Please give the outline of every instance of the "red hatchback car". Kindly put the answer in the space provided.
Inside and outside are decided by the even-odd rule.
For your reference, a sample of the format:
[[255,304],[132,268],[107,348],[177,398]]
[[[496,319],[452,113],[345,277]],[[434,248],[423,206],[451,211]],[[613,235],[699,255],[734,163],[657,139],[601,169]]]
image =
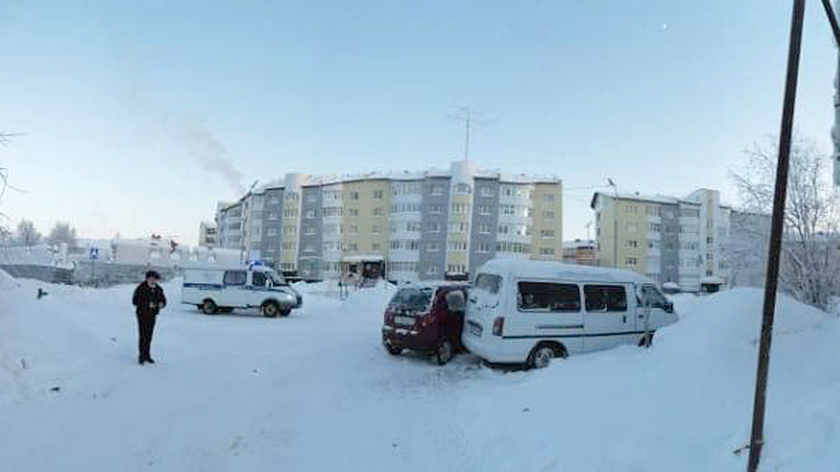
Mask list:
[[442,365],[448,363],[457,351],[463,350],[461,343],[461,335],[468,292],[468,284],[460,283],[440,282],[442,283],[419,283],[403,286],[393,297],[386,308],[382,330],[382,341],[384,346],[391,355],[398,355],[405,349],[432,354],[437,362]]

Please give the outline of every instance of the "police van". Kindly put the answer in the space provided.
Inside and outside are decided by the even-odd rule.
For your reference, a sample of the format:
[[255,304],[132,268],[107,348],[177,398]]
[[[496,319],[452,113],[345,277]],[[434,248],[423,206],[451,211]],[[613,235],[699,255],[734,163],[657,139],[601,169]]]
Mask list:
[[249,267],[240,267],[225,269],[189,269],[185,271],[182,292],[182,303],[193,305],[206,314],[214,314],[220,312],[229,312],[235,309],[259,309],[266,317],[288,316],[294,308],[302,307],[302,296],[288,284],[282,276],[269,267],[253,265]]

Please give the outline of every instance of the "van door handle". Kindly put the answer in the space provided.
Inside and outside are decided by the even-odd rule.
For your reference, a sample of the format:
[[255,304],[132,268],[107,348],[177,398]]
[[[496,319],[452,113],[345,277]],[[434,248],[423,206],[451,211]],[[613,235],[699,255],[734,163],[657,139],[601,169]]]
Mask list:
[[627,318],[625,314],[623,317],[623,323],[626,323],[627,322]]

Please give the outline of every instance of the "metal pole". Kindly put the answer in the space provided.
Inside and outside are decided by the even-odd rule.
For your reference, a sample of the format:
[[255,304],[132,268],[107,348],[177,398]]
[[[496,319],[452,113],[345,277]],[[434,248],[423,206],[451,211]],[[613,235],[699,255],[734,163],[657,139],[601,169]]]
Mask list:
[[840,26],[838,26],[838,22],[832,7],[829,0],[822,0],[822,4],[829,21],[835,41],[836,46],[840,47]]
[[772,341],[772,334],[783,231],[791,141],[794,113],[805,0],[794,0],[790,34],[787,70],[779,145],[771,230],[761,332],[755,390],[753,418],[748,466],[748,472],[757,472],[763,443],[763,428],[770,349]]

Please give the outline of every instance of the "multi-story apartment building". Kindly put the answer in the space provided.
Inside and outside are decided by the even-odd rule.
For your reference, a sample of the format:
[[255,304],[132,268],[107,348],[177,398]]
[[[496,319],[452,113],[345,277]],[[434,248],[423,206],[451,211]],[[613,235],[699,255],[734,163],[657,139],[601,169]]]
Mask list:
[[218,245],[217,229],[215,223],[201,221],[199,229],[199,233],[198,246],[212,248]]
[[415,280],[467,277],[481,264],[495,257],[509,257],[562,260],[562,181],[558,179],[510,175],[478,170],[471,161],[452,162],[451,169],[344,177],[289,174],[282,181],[248,193],[237,202],[219,205],[216,217],[220,247],[242,250],[243,260],[261,260],[286,272],[313,279],[338,278],[344,264],[355,261],[383,261],[389,280]]
[[648,276],[661,283],[675,282],[685,291],[697,291],[714,286],[727,285],[730,279],[728,248],[731,208],[721,204],[719,191],[700,189],[683,198],[660,196],[644,196],[636,194],[615,194],[596,192],[590,205],[595,212],[598,260],[600,265],[632,270]]

